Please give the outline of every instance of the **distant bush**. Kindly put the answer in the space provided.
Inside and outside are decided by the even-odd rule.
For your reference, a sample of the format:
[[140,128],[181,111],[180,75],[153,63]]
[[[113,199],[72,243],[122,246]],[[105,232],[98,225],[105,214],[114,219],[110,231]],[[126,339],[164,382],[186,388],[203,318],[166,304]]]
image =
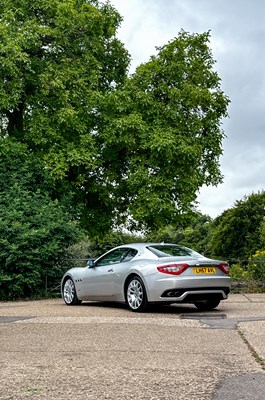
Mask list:
[[234,264],[230,265],[230,270],[229,270],[231,278],[236,281],[242,281],[249,280],[251,279],[251,275],[249,272],[248,268],[239,263]]
[[232,292],[237,293],[247,292],[254,293],[261,293],[265,292],[265,251],[256,251],[254,255],[249,258],[248,262],[238,262],[230,264],[230,275],[233,281],[232,286]]
[[251,258],[248,265],[248,269],[250,274],[254,280],[264,281],[265,283],[265,252],[264,250],[262,251],[256,251],[254,255]]

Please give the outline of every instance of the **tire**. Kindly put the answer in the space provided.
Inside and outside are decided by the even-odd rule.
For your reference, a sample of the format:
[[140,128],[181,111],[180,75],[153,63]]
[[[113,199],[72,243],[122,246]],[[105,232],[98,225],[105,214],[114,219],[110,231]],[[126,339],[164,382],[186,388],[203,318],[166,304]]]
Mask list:
[[210,300],[206,300],[201,302],[197,302],[193,304],[198,308],[196,309],[198,309],[202,311],[210,311],[214,309],[219,305],[220,301],[221,300],[216,299],[212,299]]
[[73,280],[69,277],[64,281],[63,288],[63,298],[66,305],[76,305],[81,304],[81,301],[77,298],[75,286]]
[[140,277],[136,276],[133,276],[129,281],[126,288],[126,299],[128,306],[131,311],[138,312],[142,312],[146,310],[148,306],[148,303],[146,291],[143,283]]

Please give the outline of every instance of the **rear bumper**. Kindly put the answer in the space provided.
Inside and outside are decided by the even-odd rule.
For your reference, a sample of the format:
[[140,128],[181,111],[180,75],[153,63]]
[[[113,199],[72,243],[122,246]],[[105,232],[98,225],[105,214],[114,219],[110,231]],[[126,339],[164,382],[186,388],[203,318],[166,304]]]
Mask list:
[[206,300],[214,298],[219,300],[223,300],[227,298],[230,291],[230,287],[213,287],[208,289],[202,288],[192,288],[167,290],[161,295],[161,299],[165,299],[169,301],[173,300],[175,302],[190,302],[192,303],[197,301]]
[[231,278],[227,276],[210,277],[196,279],[188,277],[167,278],[150,282],[148,286],[149,287],[148,300],[151,302],[174,302],[193,303],[197,301],[205,300],[214,298],[216,299],[223,300],[227,298],[231,287]]

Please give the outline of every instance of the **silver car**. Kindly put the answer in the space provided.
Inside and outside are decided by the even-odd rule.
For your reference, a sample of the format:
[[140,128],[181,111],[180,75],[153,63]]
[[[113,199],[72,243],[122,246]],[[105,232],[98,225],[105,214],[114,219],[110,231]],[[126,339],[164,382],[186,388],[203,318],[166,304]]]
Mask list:
[[137,243],[119,246],[109,251],[95,260],[89,260],[87,267],[73,268],[67,271],[62,279],[61,287],[62,297],[67,305],[76,305],[84,301],[113,301],[126,303],[132,311],[144,311],[150,303],[192,303],[200,310],[211,310],[217,307],[221,300],[227,299],[231,284],[231,280],[229,276],[229,266],[226,262],[207,258],[189,248],[174,244],[154,243]]

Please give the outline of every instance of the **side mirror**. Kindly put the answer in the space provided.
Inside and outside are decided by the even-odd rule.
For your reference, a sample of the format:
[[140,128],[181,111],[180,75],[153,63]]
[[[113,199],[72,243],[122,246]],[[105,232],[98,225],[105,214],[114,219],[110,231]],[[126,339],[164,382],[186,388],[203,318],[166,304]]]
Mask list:
[[88,259],[87,264],[88,268],[93,268],[95,265],[95,260],[93,259]]

